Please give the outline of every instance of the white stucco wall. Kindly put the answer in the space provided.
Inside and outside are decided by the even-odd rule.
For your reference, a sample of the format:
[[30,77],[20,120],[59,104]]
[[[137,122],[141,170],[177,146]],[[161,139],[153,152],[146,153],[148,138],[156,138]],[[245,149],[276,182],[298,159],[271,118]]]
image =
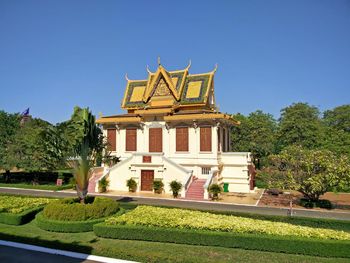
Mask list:
[[[143,164],[141,159],[142,155],[149,155],[148,151],[149,143],[149,128],[157,128],[162,127],[163,145],[163,156],[175,163],[188,170],[193,171],[193,175],[202,179],[206,179],[208,175],[202,173],[202,167],[209,167],[213,170],[218,168],[220,164],[224,165],[221,173],[222,183],[229,183],[229,190],[236,192],[249,192],[249,188],[248,165],[250,161],[250,157],[249,153],[234,153],[218,151],[218,138],[217,131],[218,127],[212,125],[212,151],[208,152],[200,152],[200,123],[196,129],[192,126],[189,127],[189,148],[188,152],[176,152],[176,126],[168,128],[163,121],[150,121],[144,123],[142,130],[140,126],[137,130],[137,152],[125,152],[126,132],[125,127],[118,127],[116,134],[116,151],[111,154],[121,157],[122,161],[132,156],[135,156],[130,160],[119,164],[110,171],[109,179],[110,181],[110,189],[127,191],[126,180],[132,177],[138,182],[138,190],[140,190],[140,183],[141,170],[154,170],[155,179],[162,179],[165,185],[165,191],[169,193],[169,183],[173,180],[183,181],[187,174],[176,166],[167,161],[157,157],[152,157],[152,164]],[[229,130],[219,126],[221,130],[221,145],[223,145],[223,131],[227,134],[226,138],[228,146],[230,142]],[[104,129],[104,135],[107,136],[107,131]],[[180,123],[177,127],[181,127]]]

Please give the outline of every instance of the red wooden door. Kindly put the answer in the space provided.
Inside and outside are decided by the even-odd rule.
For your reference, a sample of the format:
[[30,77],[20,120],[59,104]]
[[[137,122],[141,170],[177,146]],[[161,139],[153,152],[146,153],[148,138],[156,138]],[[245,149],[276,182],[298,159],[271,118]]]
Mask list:
[[152,187],[154,179],[154,171],[152,170],[141,170],[141,191],[151,191],[153,190]]
[[162,128],[150,128],[149,131],[149,152],[162,152]]
[[211,127],[200,127],[200,150],[201,152],[205,151],[209,151],[210,152],[212,150],[211,145],[211,135],[212,137],[211,131]]

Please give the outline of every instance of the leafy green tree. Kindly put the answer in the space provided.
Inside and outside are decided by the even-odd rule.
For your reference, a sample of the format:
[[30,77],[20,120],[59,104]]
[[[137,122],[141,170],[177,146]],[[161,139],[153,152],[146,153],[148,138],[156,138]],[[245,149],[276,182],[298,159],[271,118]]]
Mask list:
[[346,104],[348,105],[344,105],[334,108],[335,109],[325,111],[324,114],[323,119],[326,125],[330,127],[334,128],[337,130],[342,130],[342,131],[350,133],[350,104]]
[[61,158],[52,154],[52,152],[48,145],[51,141],[48,141],[48,131],[52,130],[52,125],[40,119],[33,119],[21,125],[23,126],[19,129],[18,129],[11,142],[7,145],[8,151],[4,159],[10,166],[26,170],[27,171],[38,171],[54,169]]
[[260,170],[260,160],[263,160],[269,155],[275,152],[275,146],[277,125],[276,121],[271,114],[267,114],[262,112],[261,110],[257,110],[257,111],[250,113],[248,117],[245,117],[241,115],[237,115],[233,117],[241,122],[241,125],[234,127],[232,131],[232,135],[233,149],[236,151],[248,151],[252,152],[257,166]]
[[13,165],[13,160],[8,160],[10,159],[6,158],[8,156],[9,146],[14,140],[16,134],[20,127],[20,115],[18,114],[11,114],[7,113],[4,111],[0,111],[0,170],[2,170],[6,171],[5,176],[6,181],[8,181],[10,176],[10,170],[15,167]]
[[295,103],[281,110],[281,116],[279,120],[278,141],[278,149],[280,150],[290,145],[300,145],[306,148],[311,149],[316,148],[320,146],[322,142],[322,124],[319,116],[320,114],[318,108],[311,106],[306,103]]
[[322,147],[338,154],[346,154],[350,159],[350,105],[343,105],[330,110],[324,112],[323,120],[324,128],[324,134],[325,134]]
[[280,154],[270,156],[271,165],[263,171],[265,174],[265,181],[266,179],[270,187],[275,187],[283,189],[296,190],[302,193],[305,197],[311,201],[318,201],[320,196],[338,186],[342,187],[350,183],[350,166],[349,159],[344,155],[340,157],[329,151],[325,150],[314,150],[304,149],[300,146],[289,146],[283,150]]

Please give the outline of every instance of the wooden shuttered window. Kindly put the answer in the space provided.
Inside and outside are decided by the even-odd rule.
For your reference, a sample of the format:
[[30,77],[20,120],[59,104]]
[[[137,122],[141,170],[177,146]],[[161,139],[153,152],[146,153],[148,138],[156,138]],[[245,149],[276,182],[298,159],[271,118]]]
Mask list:
[[211,127],[200,127],[200,150],[201,152],[208,151],[212,151],[212,132]]
[[188,152],[188,142],[189,134],[188,127],[177,127],[176,130],[176,151],[178,152],[183,151]]
[[107,139],[108,147],[107,147],[109,151],[116,151],[116,129],[107,129]]
[[135,128],[127,128],[126,131],[126,151],[136,151],[137,149],[137,129]]
[[149,152],[162,152],[162,128],[150,128],[149,131]]

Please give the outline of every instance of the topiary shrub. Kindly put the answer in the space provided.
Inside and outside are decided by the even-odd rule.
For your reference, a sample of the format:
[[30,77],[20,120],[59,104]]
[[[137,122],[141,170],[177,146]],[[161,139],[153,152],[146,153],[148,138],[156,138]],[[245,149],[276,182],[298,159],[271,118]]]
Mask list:
[[212,198],[213,200],[217,200],[219,199],[219,195],[223,190],[221,186],[217,184],[212,184],[211,186],[210,184],[208,191],[212,194]]
[[171,181],[169,185],[170,185],[171,190],[173,194],[173,197],[176,198],[177,198],[182,187],[182,184],[181,183],[176,181],[177,180],[172,180],[174,181]]
[[164,184],[163,182],[159,180],[155,180],[154,182],[153,180],[153,189],[155,193],[160,194],[163,192]]
[[115,201],[109,198],[100,197],[88,198],[84,201],[87,203],[83,204],[79,203],[79,198],[67,198],[57,201],[51,203],[46,206],[43,211],[43,216],[48,219],[66,221],[81,221],[88,220],[97,219],[109,216],[117,212],[119,208],[119,204]]
[[137,186],[137,185],[136,181],[132,178],[128,179],[126,184],[129,190],[129,192],[136,192]]
[[100,193],[102,193],[106,192],[108,187],[109,187],[109,180],[105,177],[103,177],[99,182],[98,188]]

